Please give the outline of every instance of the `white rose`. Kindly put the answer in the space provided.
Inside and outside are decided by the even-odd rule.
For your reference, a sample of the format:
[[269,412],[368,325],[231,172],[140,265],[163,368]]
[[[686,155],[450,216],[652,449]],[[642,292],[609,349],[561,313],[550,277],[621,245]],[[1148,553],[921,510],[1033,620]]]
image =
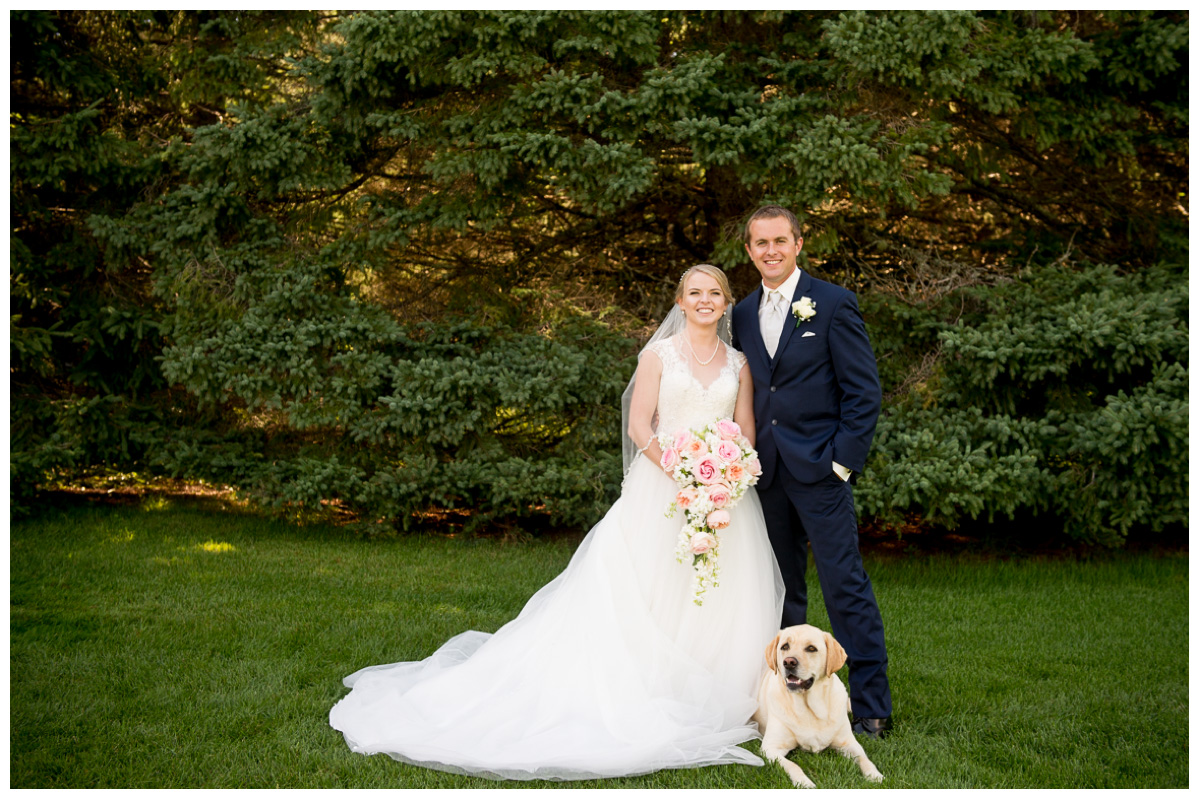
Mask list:
[[801,299],[792,304],[792,310],[798,321],[801,322],[807,321],[815,316],[816,312],[816,306],[814,301],[808,296],[803,296]]

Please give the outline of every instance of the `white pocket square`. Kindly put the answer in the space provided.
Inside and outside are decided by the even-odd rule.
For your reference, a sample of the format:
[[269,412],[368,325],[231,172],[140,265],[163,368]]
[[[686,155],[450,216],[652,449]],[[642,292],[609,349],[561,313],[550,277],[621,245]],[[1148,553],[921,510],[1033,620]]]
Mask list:
[[803,333],[801,338],[812,337],[817,335],[814,332],[810,331]]

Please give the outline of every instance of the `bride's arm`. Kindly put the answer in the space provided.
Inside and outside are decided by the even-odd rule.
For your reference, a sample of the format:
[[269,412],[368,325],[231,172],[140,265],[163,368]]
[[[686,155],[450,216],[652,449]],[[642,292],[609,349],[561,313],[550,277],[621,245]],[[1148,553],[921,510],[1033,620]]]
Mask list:
[[635,384],[630,406],[628,434],[638,448],[645,448],[641,452],[658,466],[661,459],[662,452],[652,427],[653,418],[657,405],[662,368],[662,363],[657,354],[647,350],[640,360],[637,370]]
[[755,425],[753,399],[753,384],[749,365],[744,363],[739,373],[739,388],[734,415],[734,420],[740,427],[744,436],[749,440],[751,447],[755,445],[756,430]]

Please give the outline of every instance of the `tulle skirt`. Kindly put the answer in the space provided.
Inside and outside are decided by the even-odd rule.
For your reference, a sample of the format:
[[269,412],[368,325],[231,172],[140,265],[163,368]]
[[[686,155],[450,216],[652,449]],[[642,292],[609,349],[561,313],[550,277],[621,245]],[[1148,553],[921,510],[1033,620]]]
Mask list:
[[364,668],[343,680],[352,691],[331,709],[330,721],[356,753],[389,755],[397,760],[450,772],[509,779],[581,779],[635,775],[666,769],[729,763],[761,765],[762,760],[737,745],[759,735],[752,722],[758,682],[765,666],[764,651],[780,621],[783,587],[753,488],[732,511],[733,523],[721,535],[719,585],[707,591],[702,605],[695,605],[690,564],[679,564],[674,553],[683,515],[669,519],[663,514],[675,492],[674,483],[644,457],[631,468],[621,497],[582,542],[565,571],[537,592],[516,618],[493,634],[469,631],[452,638],[426,660]]

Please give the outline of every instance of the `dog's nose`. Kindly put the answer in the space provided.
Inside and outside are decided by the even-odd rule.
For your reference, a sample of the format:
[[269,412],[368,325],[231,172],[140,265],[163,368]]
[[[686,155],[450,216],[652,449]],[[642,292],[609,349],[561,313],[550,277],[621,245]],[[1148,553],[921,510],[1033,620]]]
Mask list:
[[783,663],[786,668],[790,669],[794,669],[798,664],[797,659],[793,657],[789,657],[784,659]]

